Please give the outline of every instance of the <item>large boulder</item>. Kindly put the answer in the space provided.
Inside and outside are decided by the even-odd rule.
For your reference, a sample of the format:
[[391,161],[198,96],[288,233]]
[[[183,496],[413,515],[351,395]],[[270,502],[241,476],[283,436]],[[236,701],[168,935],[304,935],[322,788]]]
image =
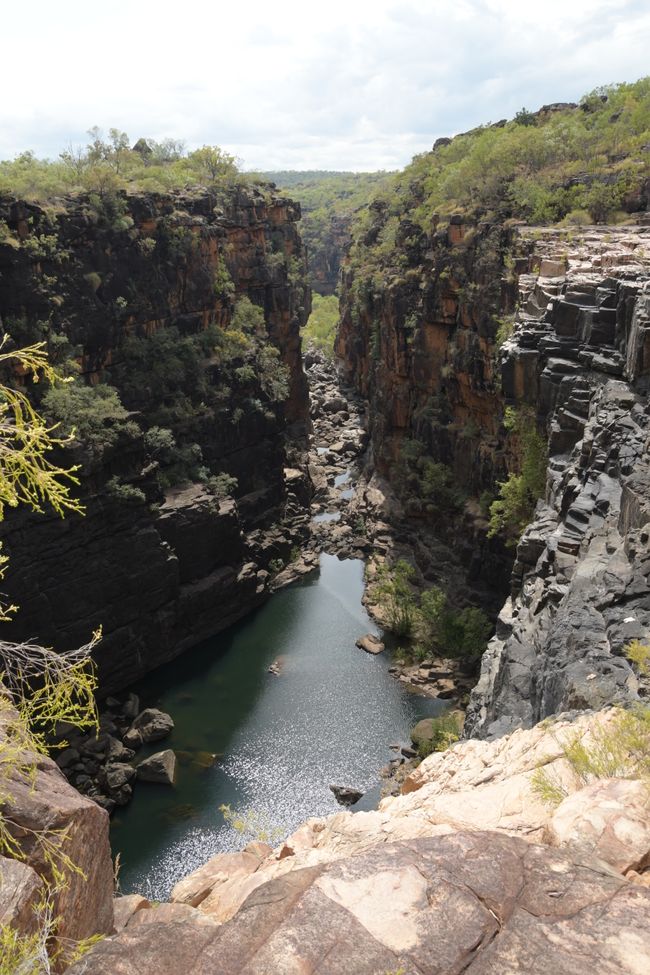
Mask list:
[[173,786],[176,772],[176,757],[174,752],[170,749],[166,749],[151,756],[145,759],[137,765],[137,776],[139,780],[149,782],[169,785]]
[[[93,935],[110,933],[113,927],[113,868],[109,840],[109,816],[95,802],[82,796],[70,785],[52,760],[40,754],[27,755],[24,760],[33,764],[34,778],[7,771],[3,785],[2,813],[4,821],[20,846],[24,859],[24,864],[2,862],[3,882],[0,895],[7,923],[23,917],[28,906],[43,888],[43,882],[50,885],[55,880],[47,845],[42,844],[42,836],[49,840],[49,847],[60,845],[63,858],[56,858],[65,883],[55,885],[52,902],[53,916],[58,919],[56,936],[67,944]],[[7,734],[13,718],[11,710],[4,710],[0,719],[0,744]]]
[[384,651],[385,645],[376,634],[368,633],[356,640],[356,646],[369,654],[376,655]]
[[26,863],[0,856],[0,928],[11,927],[24,934],[30,934],[35,931],[37,926],[35,909],[43,896],[45,888],[43,881],[31,866]]
[[148,708],[139,714],[133,722],[130,730],[133,730],[138,732],[143,742],[147,743],[157,741],[163,739],[169,735],[174,727],[173,719],[166,713],[154,708]]
[[377,975],[401,970],[429,975],[504,975],[619,975],[644,972],[650,960],[650,892],[602,869],[577,862],[555,850],[491,832],[465,832],[393,844],[344,860],[295,871],[254,891],[234,918],[223,925],[202,926],[194,916],[167,924],[148,924],[145,910],[118,936],[104,940],[68,971],[70,975],[137,975],[154,971],[163,975],[219,975],[317,972],[321,975]]

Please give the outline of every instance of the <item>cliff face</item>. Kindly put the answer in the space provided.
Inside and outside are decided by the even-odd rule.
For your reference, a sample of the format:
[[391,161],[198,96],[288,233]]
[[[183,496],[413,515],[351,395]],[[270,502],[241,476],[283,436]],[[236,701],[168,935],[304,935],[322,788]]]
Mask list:
[[512,594],[499,618],[496,635],[484,657],[480,681],[472,696],[466,727],[471,735],[493,735],[518,726],[528,727],[547,716],[571,708],[598,708],[608,703],[635,700],[638,682],[624,656],[624,647],[635,638],[647,643],[650,626],[648,598],[650,500],[648,388],[650,369],[650,230],[597,228],[571,241],[553,231],[539,233],[531,263],[536,272],[519,278],[519,308],[514,333],[502,350],[503,391],[508,400],[533,404],[549,436],[549,459],[546,497],[518,546],[512,581]]
[[433,458],[450,466],[456,477],[475,493],[494,482],[495,472],[503,471],[503,463],[496,454],[500,417],[500,395],[494,369],[494,347],[499,315],[512,310],[512,289],[504,279],[504,262],[513,233],[497,225],[472,226],[455,217],[449,225],[429,235],[404,219],[395,245],[401,249],[402,269],[386,276],[376,288],[359,289],[354,268],[344,268],[341,319],[336,349],[344,374],[370,401],[371,430],[376,464],[385,471],[397,460],[404,439],[414,437],[425,444]]
[[[547,495],[517,548],[509,600],[501,614],[468,711],[466,733],[486,736],[532,725],[551,714],[636,699],[637,681],[623,651],[634,638],[646,642],[650,628],[648,609],[648,414],[647,407],[650,232],[643,227],[551,231],[481,226],[471,229],[454,220],[444,232],[429,238],[402,224],[403,274],[359,296],[353,270],[347,274],[337,351],[344,372],[369,399],[375,461],[401,490],[399,453],[411,438],[425,445],[426,454],[452,469],[455,481],[472,495],[458,514],[434,512],[440,536],[463,554],[480,581],[499,589],[499,573],[487,569],[486,523],[477,511],[476,497],[486,488],[493,496],[513,461],[502,417],[508,404],[530,410],[530,420],[549,440]],[[427,505],[409,500],[406,513],[424,518]],[[497,330],[506,318],[513,336],[497,344]]]
[[[63,649],[84,642],[90,631],[102,624],[105,635],[97,653],[104,690],[120,687],[241,616],[265,595],[271,559],[285,559],[305,525],[306,486],[294,480],[289,491],[283,471],[297,463],[308,424],[307,386],[302,367],[299,330],[309,313],[310,295],[304,283],[302,246],[296,226],[300,208],[281,196],[254,187],[239,187],[219,194],[135,195],[67,200],[47,208],[12,200],[1,201],[0,216],[6,228],[0,247],[0,319],[18,345],[45,338],[54,359],[60,348],[70,349],[88,383],[110,382],[139,426],[122,429],[97,451],[81,443],[71,458],[82,465],[80,494],[87,511],[84,518],[9,513],[1,527],[4,550],[12,562],[5,586],[10,599],[21,605],[9,638],[34,637]],[[204,349],[190,355],[188,343],[211,328],[228,337],[237,299],[246,297],[263,311],[267,336],[255,339],[263,355],[265,343],[276,347],[288,371],[288,398],[267,396],[261,367],[250,368],[233,353],[226,369],[222,354]],[[166,487],[144,433],[153,425],[169,427],[179,446],[192,445],[207,475],[226,475],[238,481],[233,496],[224,500],[197,483]]]
[[[418,535],[429,534],[426,546],[436,553],[433,560],[417,556],[428,578],[435,578],[435,563],[455,562],[485,606],[498,607],[507,591],[512,558],[499,541],[487,538],[485,513],[478,505],[480,495],[506,476],[508,453],[502,427],[503,405],[496,362],[496,339],[501,317],[514,311],[514,270],[509,261],[515,230],[498,224],[465,222],[453,217],[451,222],[427,234],[405,219],[400,224],[395,244],[400,256],[390,272],[375,274],[369,287],[367,271],[352,260],[342,273],[341,319],[335,347],[344,377],[368,399],[373,462],[378,471],[389,476]],[[404,455],[413,445],[438,466],[438,477],[448,478],[467,502],[448,504],[436,489],[409,490]],[[369,245],[375,239],[373,226],[366,234]],[[376,211],[377,226],[381,227],[385,216]],[[447,553],[440,551],[440,541],[447,547]]]

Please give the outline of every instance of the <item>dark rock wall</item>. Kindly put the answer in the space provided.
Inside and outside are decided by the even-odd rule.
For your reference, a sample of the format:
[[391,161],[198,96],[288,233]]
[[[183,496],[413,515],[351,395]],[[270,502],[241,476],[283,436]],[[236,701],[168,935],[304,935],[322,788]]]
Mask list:
[[521,277],[519,312],[514,334],[503,350],[504,395],[510,400],[534,404],[550,438],[547,492],[518,547],[512,582],[512,593],[499,618],[496,635],[484,656],[480,681],[472,696],[465,730],[474,735],[487,736],[534,724],[553,713],[635,701],[639,685],[623,651],[634,638],[646,643],[650,634],[650,499],[648,382],[650,374],[650,232],[646,230],[602,230],[588,232],[569,244],[568,257],[558,259],[567,242],[548,233],[537,244],[541,274]]
[[[462,557],[478,592],[485,581],[497,591],[512,565],[505,554],[500,564],[485,537],[487,524],[476,515],[475,499],[484,488],[493,494],[513,464],[502,422],[506,405],[529,407],[549,441],[548,494],[518,546],[508,599],[483,662],[481,679],[472,697],[465,730],[472,735],[490,735],[533,724],[551,714],[636,699],[638,682],[623,652],[630,640],[650,637],[648,520],[648,423],[650,230],[640,227],[560,231],[488,226],[469,228],[456,218],[443,233],[427,237],[408,231],[402,270],[360,295],[354,266],[344,273],[343,314],[336,347],[342,371],[370,401],[372,443],[377,466],[395,478],[400,470],[393,465],[405,438],[419,438],[431,457],[452,467],[456,482],[471,495],[462,517],[440,519],[438,535]],[[499,320],[517,311],[513,337],[498,351],[496,337]]]
[[[83,518],[9,512],[1,527],[3,546],[11,565],[3,588],[21,610],[5,631],[8,639],[34,638],[63,649],[83,643],[100,624],[105,635],[96,652],[104,691],[123,686],[244,614],[266,595],[269,560],[286,556],[305,526],[305,501],[286,487],[284,469],[297,465],[309,422],[307,385],[302,366],[299,329],[309,313],[310,295],[300,271],[303,258],[298,230],[299,207],[277,194],[248,187],[230,191],[218,199],[209,193],[129,196],[122,199],[116,216],[89,199],[64,200],[48,208],[10,200],[0,201],[0,214],[20,242],[0,243],[0,320],[19,339],[58,332],[80,348],[80,365],[89,383],[106,378],[119,388],[125,341],[131,335],[147,338],[172,325],[183,335],[197,334],[210,324],[228,328],[235,296],[246,295],[264,310],[268,334],[289,369],[290,395],[284,404],[253,410],[247,397],[231,388],[227,405],[229,421],[211,400],[173,428],[178,443],[198,442],[208,468],[238,477],[237,498],[219,502],[197,485],[162,492],[141,438],[125,436],[98,456],[80,450],[71,458],[82,464],[80,493],[87,512]],[[148,412],[158,407],[144,383],[141,389],[120,389],[123,400],[146,429]],[[118,499],[106,487],[115,475],[141,492],[133,499]],[[210,389],[222,381],[218,364],[206,364]]]

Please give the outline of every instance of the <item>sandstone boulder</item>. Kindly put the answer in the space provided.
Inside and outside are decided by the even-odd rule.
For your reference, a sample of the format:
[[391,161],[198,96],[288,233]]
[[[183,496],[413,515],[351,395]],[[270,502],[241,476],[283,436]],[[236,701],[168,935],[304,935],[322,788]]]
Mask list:
[[[68,783],[52,760],[42,755],[34,755],[35,778],[31,781],[22,776],[8,774],[3,785],[3,815],[11,831],[19,842],[25,858],[25,865],[3,866],[2,871],[8,882],[0,896],[15,904],[10,910],[21,912],[17,903],[27,904],[30,890],[37,891],[33,875],[24,873],[28,867],[45,882],[52,881],[52,871],[38,838],[40,833],[52,840],[61,835],[64,854],[79,871],[74,872],[61,863],[66,882],[54,895],[53,906],[54,916],[60,918],[56,935],[63,940],[80,940],[95,934],[110,933],[113,927],[113,867],[108,836],[109,816],[96,803],[82,795]],[[11,720],[11,712],[4,712],[0,724],[0,738],[6,733],[5,724]],[[9,890],[16,885],[16,892],[12,895]]]
[[129,922],[135,913],[142,910],[150,907],[150,901],[138,894],[119,896],[114,901],[114,928],[116,932],[120,932]]
[[0,927],[12,927],[22,934],[31,934],[36,928],[36,920],[35,909],[44,892],[44,884],[40,877],[28,864],[4,857],[0,857]]
[[369,633],[356,640],[356,646],[368,653],[376,655],[384,651],[385,645],[379,638],[379,637],[371,633]]
[[601,859],[622,873],[642,871],[650,865],[650,791],[646,783],[638,780],[606,779],[594,783],[567,797],[554,812],[546,829],[546,841],[554,846],[567,847]]

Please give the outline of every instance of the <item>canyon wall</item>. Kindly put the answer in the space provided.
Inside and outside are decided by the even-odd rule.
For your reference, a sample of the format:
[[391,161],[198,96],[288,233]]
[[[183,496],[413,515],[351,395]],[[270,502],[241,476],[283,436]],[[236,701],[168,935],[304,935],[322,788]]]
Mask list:
[[650,265],[650,231],[643,226],[549,230],[485,224],[471,227],[454,217],[444,231],[429,236],[401,222],[403,269],[360,294],[354,266],[347,271],[337,351],[342,371],[370,401],[371,431],[375,462],[402,491],[400,453],[412,439],[424,445],[427,456],[447,466],[466,493],[462,511],[446,511],[419,499],[407,499],[406,512],[413,519],[436,524],[439,537],[463,556],[470,583],[478,590],[487,584],[497,588],[512,565],[506,548],[499,564],[486,541],[487,523],[479,503],[481,491],[492,497],[517,460],[504,421],[506,406],[518,407],[549,443],[547,492],[516,550],[508,600],[500,615],[467,716],[466,733],[490,737],[568,709],[595,708],[636,699],[639,685],[623,650],[634,638],[646,642],[650,631],[648,608],[648,434],[647,391],[650,362],[647,339]]
[[[309,424],[307,386],[302,367],[299,330],[310,310],[296,204],[263,186],[241,185],[214,193],[126,194],[68,199],[44,206],[6,199],[0,201],[0,319],[17,346],[44,339],[54,361],[63,348],[91,386],[107,382],[116,389],[135,424],[118,424],[98,447],[82,442],[65,452],[62,463],[79,463],[85,517],[7,512],[1,528],[4,553],[11,559],[4,590],[21,611],[5,629],[9,639],[35,638],[63,649],[82,643],[101,624],[104,636],[97,653],[103,690],[123,686],[240,617],[266,595],[271,560],[284,560],[305,529],[308,481],[296,473]],[[169,485],[160,479],[160,464],[146,437],[152,425],[168,427],[178,446],[194,451],[207,477],[228,475],[227,490],[216,493],[191,478]],[[232,333],[233,312],[242,296],[262,310],[267,332],[260,337]],[[268,390],[277,379],[263,354],[268,343],[276,347],[288,371],[288,395],[270,396]],[[238,348],[254,340],[258,350],[252,366]],[[211,347],[191,346],[207,333],[216,336]],[[233,345],[226,360],[224,341]],[[290,488],[284,474],[292,469]]]
[[625,647],[635,639],[647,644],[650,633],[649,571],[650,471],[648,464],[649,421],[647,395],[650,370],[650,229],[631,227],[626,229],[596,228],[572,235],[556,231],[537,231],[530,263],[533,273],[519,277],[519,307],[513,334],[500,351],[505,401],[530,404],[548,435],[549,458],[546,494],[517,547],[511,595],[498,619],[497,633],[484,656],[480,681],[472,696],[465,730],[470,734],[490,737],[519,726],[529,727],[545,717],[568,709],[599,708],[609,703],[625,703],[637,699],[638,681],[625,657]]

